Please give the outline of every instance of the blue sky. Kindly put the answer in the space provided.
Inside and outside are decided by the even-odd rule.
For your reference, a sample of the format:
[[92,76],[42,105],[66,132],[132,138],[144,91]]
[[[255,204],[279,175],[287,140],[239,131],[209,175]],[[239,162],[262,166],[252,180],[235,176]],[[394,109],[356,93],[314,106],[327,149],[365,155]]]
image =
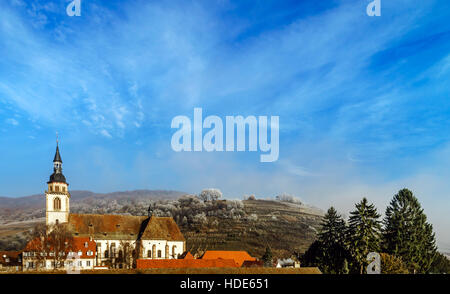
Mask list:
[[[59,0],[48,1],[0,0],[0,196],[20,196],[42,192],[52,169],[56,130],[60,135],[63,169],[72,189],[84,189],[99,192],[139,189],[172,189],[195,193],[206,187],[218,187],[229,198],[241,198],[245,193],[268,198],[284,191],[296,195],[306,202],[325,209],[334,204],[344,215],[365,195],[382,211],[396,191],[404,187],[412,189],[419,198],[436,230],[441,248],[450,248],[450,236],[447,232],[450,225],[450,86],[450,1],[382,1],[382,17],[368,17],[365,10],[369,0],[327,1],[116,1],[82,0],[81,17],[68,17],[65,11],[69,1]],[[204,115],[278,115],[280,119],[280,158],[275,163],[259,163],[259,152],[173,152],[170,146],[172,118],[178,115],[192,116],[194,107],[202,107]]]

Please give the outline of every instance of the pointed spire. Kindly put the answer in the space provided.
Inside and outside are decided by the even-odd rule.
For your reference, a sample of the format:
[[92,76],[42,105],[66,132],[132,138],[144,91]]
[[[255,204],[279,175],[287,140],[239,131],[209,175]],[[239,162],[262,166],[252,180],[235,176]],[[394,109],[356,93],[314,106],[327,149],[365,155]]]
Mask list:
[[57,146],[56,147],[56,151],[53,162],[58,162],[62,163],[61,157],[60,155],[58,143],[59,143],[58,138],[58,132],[56,132],[56,142]]
[[62,163],[62,162],[58,146],[57,144],[56,151],[53,162],[58,162]]
[[59,182],[66,183],[66,180],[62,172],[62,161],[61,156],[59,151],[59,147],[58,134],[57,136],[56,143],[57,143],[55,156],[54,157],[53,163],[54,169],[53,167],[54,172],[53,173],[50,177],[49,183],[55,182]]

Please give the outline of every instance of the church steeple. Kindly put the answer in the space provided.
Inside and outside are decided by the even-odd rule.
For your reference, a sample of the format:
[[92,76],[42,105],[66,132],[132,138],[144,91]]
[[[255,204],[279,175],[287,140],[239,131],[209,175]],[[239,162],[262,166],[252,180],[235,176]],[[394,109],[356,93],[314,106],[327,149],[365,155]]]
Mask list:
[[54,167],[54,171],[52,175],[51,174],[50,179],[48,183],[60,182],[61,183],[66,183],[66,181],[65,177],[62,172],[62,163],[61,156],[59,150],[58,138],[56,144],[57,142],[56,150],[53,162]]
[[58,141],[57,144],[56,151],[53,162],[57,162],[62,163],[62,162],[59,150]]
[[68,221],[69,209],[69,204],[70,194],[68,190],[68,185],[65,177],[62,172],[62,163],[61,156],[59,150],[59,143],[57,138],[56,145],[56,150],[53,162],[53,171],[48,182],[48,190],[45,192],[46,196],[46,224],[51,225],[57,223],[65,223]]

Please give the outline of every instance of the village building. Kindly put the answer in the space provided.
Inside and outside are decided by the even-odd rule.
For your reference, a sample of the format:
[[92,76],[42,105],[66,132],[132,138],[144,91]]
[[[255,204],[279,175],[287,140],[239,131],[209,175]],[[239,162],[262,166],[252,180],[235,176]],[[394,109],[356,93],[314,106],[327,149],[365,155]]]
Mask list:
[[300,262],[293,260],[295,259],[290,258],[286,258],[284,259],[278,259],[274,260],[274,262],[273,266],[276,268],[300,268]]
[[177,260],[172,260],[164,259],[166,260],[138,259],[137,262],[137,269],[164,268],[236,268],[241,267],[246,262],[256,262],[256,258],[252,257],[245,251],[206,251],[201,258],[197,259],[188,251],[182,254]]
[[[177,259],[185,250],[186,245],[185,239],[172,217],[140,216],[116,215],[82,214],[70,214],[70,194],[67,181],[62,171],[62,162],[59,147],[57,143],[53,164],[53,171],[47,184],[48,190],[45,191],[46,205],[46,225],[49,230],[58,225],[65,226],[73,238],[70,245],[62,254],[66,254],[65,258],[70,262],[73,256],[77,257],[76,261],[81,269],[112,268],[135,268],[137,259]],[[38,245],[41,240],[35,239],[28,243],[24,251],[23,260],[24,270],[37,269],[41,264],[41,269],[55,269],[54,257],[46,256],[43,261],[38,254],[49,256],[52,252],[37,252]],[[68,264],[60,262],[55,267],[60,268]]]
[[22,252],[20,251],[0,251],[0,271],[5,271],[9,272],[20,271],[22,270]]
[[45,240],[37,237],[30,241],[26,246],[23,253],[23,271],[36,270],[54,270],[64,268],[75,268],[79,270],[87,270],[94,269],[96,253],[96,244],[91,238],[83,237],[74,237],[66,242],[67,246],[60,246],[63,248],[56,248],[58,243]]

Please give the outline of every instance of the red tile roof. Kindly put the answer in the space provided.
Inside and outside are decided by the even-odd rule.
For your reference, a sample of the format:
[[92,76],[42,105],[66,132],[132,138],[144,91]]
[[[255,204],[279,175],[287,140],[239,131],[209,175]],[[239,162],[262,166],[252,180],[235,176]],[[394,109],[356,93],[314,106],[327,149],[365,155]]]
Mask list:
[[40,238],[36,237],[28,242],[23,250],[25,252],[32,252],[37,250],[41,248],[42,248]]
[[92,236],[96,239],[104,239],[108,238],[121,239],[150,239],[157,240],[180,241],[185,241],[184,237],[172,217],[158,217],[152,216],[151,218],[144,216],[112,215],[86,214],[70,214],[68,223],[70,231],[81,236]]
[[227,268],[238,267],[235,261],[231,259],[214,259],[210,260],[196,259],[163,259],[159,260],[155,259],[137,259],[137,269],[152,268]]
[[200,258],[203,259],[233,259],[239,267],[241,267],[244,261],[254,261],[257,259],[253,257],[252,257],[245,251],[206,251],[202,257]]
[[[82,253],[82,255],[78,257],[80,258],[86,258],[90,259],[95,258],[96,248],[96,244],[94,240],[90,241],[90,237],[74,237],[73,240],[72,249],[71,251],[76,253],[77,255],[80,250]],[[92,253],[91,255],[87,255],[88,251],[91,251]]]
[[[66,253],[71,252],[75,252],[79,258],[86,258],[88,259],[95,258],[96,248],[96,244],[94,240],[90,241],[90,237],[74,237],[69,247],[66,251]],[[42,247],[40,243],[41,242],[39,238],[35,238],[29,241],[25,247],[24,252],[35,252],[41,250]],[[88,251],[92,251],[92,255],[87,255]],[[78,251],[82,251],[82,255],[78,255]]]

